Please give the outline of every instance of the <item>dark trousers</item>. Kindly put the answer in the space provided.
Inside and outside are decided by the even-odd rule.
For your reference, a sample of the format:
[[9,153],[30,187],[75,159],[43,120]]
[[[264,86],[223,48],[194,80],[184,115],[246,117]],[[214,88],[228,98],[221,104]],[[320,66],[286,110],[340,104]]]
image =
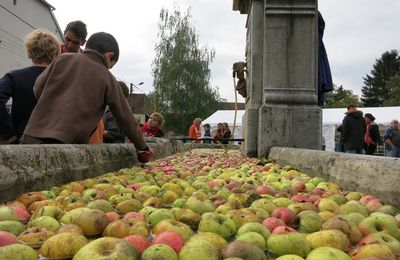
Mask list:
[[367,155],[374,155],[375,151],[376,151],[377,145],[373,144],[365,144],[364,148],[366,156]]

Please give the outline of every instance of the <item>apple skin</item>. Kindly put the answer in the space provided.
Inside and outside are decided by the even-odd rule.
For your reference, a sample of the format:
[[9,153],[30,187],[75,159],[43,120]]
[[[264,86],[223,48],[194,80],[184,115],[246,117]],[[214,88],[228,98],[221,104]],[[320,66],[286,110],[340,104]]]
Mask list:
[[236,237],[236,240],[241,241],[242,241],[255,245],[261,249],[264,250],[266,249],[266,241],[264,237],[260,234],[256,232],[249,232],[245,233]]
[[59,222],[55,219],[51,217],[47,216],[42,216],[32,220],[28,225],[30,227],[35,227],[46,228],[52,231],[57,231],[60,226]]
[[27,210],[23,207],[11,206],[17,215],[19,219],[22,223],[27,223],[30,217],[30,215]]
[[115,221],[119,219],[120,219],[120,215],[117,213],[113,211],[109,212],[107,212],[106,215],[108,219],[110,222]]
[[276,227],[281,226],[285,226],[286,224],[280,219],[274,217],[270,217],[266,219],[261,223],[268,228],[271,233]]
[[375,259],[394,260],[398,259],[397,258],[396,255],[392,251],[388,245],[376,243],[374,244],[368,244],[361,247],[356,247],[349,251],[348,253],[352,258],[354,260]]
[[304,234],[292,232],[288,233],[282,234],[273,234],[268,238],[267,243],[267,248],[272,252],[278,256],[281,256],[287,254],[295,254],[303,257],[307,255],[311,250],[310,245]]
[[158,244],[164,244],[169,246],[174,249],[177,254],[178,254],[182,247],[184,246],[185,242],[181,234],[176,232],[166,231],[161,233],[154,238],[153,239],[151,243],[151,245]]
[[298,231],[302,233],[310,233],[314,232],[319,231],[323,223],[323,220],[318,213],[312,210],[304,210],[306,211],[302,211],[297,215],[298,227]]
[[376,232],[378,233],[373,233],[366,236],[361,240],[359,241],[358,245],[363,246],[369,244],[377,243],[384,244],[390,247],[394,253],[399,254],[400,254],[400,242],[396,239],[388,234],[387,234],[383,232]]
[[74,220],[73,224],[75,224],[80,227],[85,235],[89,235],[89,236],[101,234],[105,228],[110,222],[106,214],[102,211],[93,209],[93,210],[89,209],[91,210],[85,211],[82,213]]
[[241,235],[248,232],[256,232],[260,234],[264,237],[265,241],[269,237],[271,233],[269,229],[267,227],[260,223],[254,222],[250,223],[247,223],[240,227],[237,231],[236,235]]
[[157,259],[164,260],[178,260],[178,256],[174,249],[169,246],[170,245],[162,244],[153,244],[155,245],[150,245],[147,249],[143,251],[141,258],[143,260],[153,260]]
[[138,255],[140,256],[144,250],[150,246],[150,243],[146,237],[142,235],[130,235],[123,238],[123,239],[129,242],[135,249]]
[[318,247],[331,247],[336,248],[343,251],[347,251],[348,250],[350,246],[350,242],[347,236],[342,231],[333,229],[331,230],[324,230],[312,233],[307,235],[306,238],[308,241],[311,247],[311,249],[314,249]]
[[0,230],[2,231],[6,231],[12,233],[17,236],[23,232],[25,231],[25,227],[21,222],[17,221],[10,220],[6,220],[4,221],[0,221]]
[[272,234],[283,234],[293,232],[297,232],[297,230],[293,228],[286,226],[278,226],[273,229]]
[[279,207],[275,209],[274,209],[271,215],[271,217],[274,217],[282,220],[286,225],[290,225],[295,219],[296,218],[296,214],[291,210],[285,207]]
[[217,248],[212,244],[206,240],[199,239],[197,240],[192,240],[192,241],[185,244],[182,248],[179,253],[179,260],[194,260],[192,259],[201,260],[219,260],[220,256]]
[[171,211],[167,209],[159,208],[160,209],[155,209],[155,210],[151,212],[147,218],[147,223],[152,227],[156,226],[157,224],[163,220],[168,220],[166,219],[175,220],[174,216]]
[[83,260],[92,259],[90,260],[104,259],[108,258],[109,259],[134,260],[138,260],[139,258],[135,249],[130,243],[125,240],[117,238],[111,237],[103,237],[92,241],[87,244],[78,251],[73,258],[73,260]]
[[258,247],[252,244],[242,241],[235,240],[227,245],[222,251],[222,255],[224,259],[231,258],[237,258],[245,260],[262,260],[266,259],[266,256],[262,250]]
[[[342,251],[336,248],[328,247],[319,247],[314,249],[308,254],[306,259],[309,260],[352,260],[352,259],[349,255]],[[278,257],[276,260],[280,260]]]
[[215,233],[209,232],[198,232],[198,233],[191,237],[187,242],[187,243],[192,241],[200,239],[201,240],[205,240],[209,242],[217,248],[220,253],[221,253],[223,249],[227,246],[228,242],[223,238],[219,235]]
[[31,260],[35,260],[39,259],[38,253],[32,248],[30,246],[16,243],[14,244],[9,245],[2,247],[0,247],[0,259],[16,259],[16,256],[21,257],[18,259]]
[[173,220],[164,220],[160,222],[152,229],[152,235],[157,235],[161,233],[166,231],[170,231],[180,233],[185,241],[187,241],[194,233],[192,229],[187,225],[181,222]]
[[129,219],[122,219],[114,221],[110,223],[105,227],[103,232],[103,236],[108,237],[124,238],[125,237],[131,235],[142,235],[146,237],[150,234],[149,229],[146,223],[143,221],[132,218],[127,218]]
[[18,242],[17,236],[16,236],[12,233],[5,231],[0,231],[0,247],[1,247],[16,243]]
[[127,212],[123,217],[123,219],[134,218],[138,220],[140,220],[145,221],[145,217],[139,213],[137,212]]
[[52,259],[60,259],[71,258],[83,247],[89,242],[83,235],[77,233],[69,232],[64,232],[55,235],[45,240],[39,251],[42,256]]
[[206,213],[202,215],[202,219],[199,224],[198,229],[198,231],[203,232],[213,232],[223,237],[224,239],[229,240],[236,234],[236,225],[234,221],[229,217],[228,216],[216,213],[213,213],[209,212],[211,213]]
[[0,221],[9,220],[19,221],[19,218],[17,214],[12,206],[0,206]]
[[398,229],[396,221],[395,220],[394,221],[392,216],[384,214],[385,213],[380,213],[364,218],[358,225],[358,227],[363,236],[366,236],[372,233],[380,232],[381,231],[386,233],[390,235],[399,240],[400,240],[400,233]]

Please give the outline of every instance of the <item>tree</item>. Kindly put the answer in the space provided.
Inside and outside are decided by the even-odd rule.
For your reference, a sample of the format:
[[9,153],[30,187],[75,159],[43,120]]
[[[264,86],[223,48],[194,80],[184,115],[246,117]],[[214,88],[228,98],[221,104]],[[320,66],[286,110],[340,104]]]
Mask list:
[[386,85],[388,81],[400,71],[400,58],[397,50],[391,50],[393,51],[388,51],[382,54],[381,58],[377,60],[373,67],[371,71],[371,75],[367,74],[364,80],[364,85],[366,85],[362,87],[362,95],[361,100],[365,107],[378,106],[376,107],[383,106],[385,101],[390,97],[390,92]]
[[389,94],[388,100],[387,98],[384,102],[385,107],[386,106],[398,106],[400,103],[400,71],[399,73],[392,77],[386,82],[386,86],[388,90]]
[[155,45],[156,55],[153,61],[152,70],[154,78],[154,91],[149,96],[151,106],[156,110],[163,114],[166,120],[165,129],[175,131],[175,133],[187,135],[188,129],[196,117],[205,118],[221,108],[221,101],[223,101],[219,95],[218,88],[211,87],[209,82],[210,78],[210,71],[209,67],[214,58],[215,54],[215,50],[210,50],[206,47],[198,48],[198,37],[194,28],[191,24],[191,19],[190,8],[183,17],[180,11],[175,9],[172,14],[167,10],[162,9],[160,13],[159,28],[158,37],[160,41]]
[[342,85],[341,86],[337,88],[335,85],[333,91],[329,92],[325,94],[325,103],[326,103],[325,107],[328,108],[340,108],[347,107],[347,105],[352,104],[359,106],[360,103],[359,98],[357,95],[353,94],[353,91],[345,89],[344,89]]

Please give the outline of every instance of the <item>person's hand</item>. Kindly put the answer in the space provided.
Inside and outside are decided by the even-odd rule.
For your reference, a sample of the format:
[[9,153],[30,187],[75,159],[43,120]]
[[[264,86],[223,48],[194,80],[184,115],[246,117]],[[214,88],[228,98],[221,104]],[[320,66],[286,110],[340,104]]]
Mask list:
[[138,151],[138,159],[140,163],[146,163],[150,161],[150,160],[154,155],[154,149],[152,149],[149,145],[149,150],[147,151]]
[[9,144],[17,144],[18,140],[17,136],[13,136],[11,137],[7,140],[8,145]]

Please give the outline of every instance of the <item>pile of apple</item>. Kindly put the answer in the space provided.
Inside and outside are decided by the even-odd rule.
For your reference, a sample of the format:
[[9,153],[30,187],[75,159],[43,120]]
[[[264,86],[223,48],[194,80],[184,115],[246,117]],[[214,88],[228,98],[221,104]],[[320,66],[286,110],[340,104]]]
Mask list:
[[292,167],[279,165],[268,161],[243,157],[236,151],[223,152],[219,150],[198,149],[191,152],[179,154],[138,167],[105,174],[96,178],[73,182],[44,191],[26,193],[0,207],[0,259],[67,259],[82,260],[111,259],[206,260],[231,259],[260,260],[264,259],[291,260],[322,260],[375,259],[396,260],[400,255],[400,211],[396,207],[383,204],[378,198],[355,191],[344,191],[336,184],[298,171]]

